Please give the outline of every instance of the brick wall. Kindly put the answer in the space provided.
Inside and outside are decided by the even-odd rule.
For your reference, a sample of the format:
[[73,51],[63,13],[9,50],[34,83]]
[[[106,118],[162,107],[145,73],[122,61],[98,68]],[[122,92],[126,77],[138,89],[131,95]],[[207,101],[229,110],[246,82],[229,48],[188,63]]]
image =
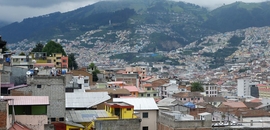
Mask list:
[[7,128],[7,101],[0,101],[0,130],[6,130]]

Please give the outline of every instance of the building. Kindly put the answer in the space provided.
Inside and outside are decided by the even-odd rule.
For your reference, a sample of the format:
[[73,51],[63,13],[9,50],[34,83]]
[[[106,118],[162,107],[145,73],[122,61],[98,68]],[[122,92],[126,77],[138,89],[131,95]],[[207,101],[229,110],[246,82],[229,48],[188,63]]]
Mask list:
[[138,66],[134,67],[126,67],[126,74],[134,74],[134,73],[138,74],[139,78],[139,79],[143,79],[147,77],[147,67],[143,67]]
[[140,85],[139,80],[139,75],[137,73],[129,74],[123,73],[125,74],[120,73],[116,73],[114,77],[115,77],[114,81],[122,81],[126,83],[126,85],[130,85],[134,86],[139,87],[139,83]]
[[[3,99],[8,100],[9,110],[9,118],[9,124],[8,122],[9,128],[15,122],[19,123],[18,122],[22,124],[28,128],[35,130],[44,130],[44,125],[48,124],[47,107],[49,104],[49,97],[47,96],[4,96]],[[12,109],[14,108],[14,114],[12,110]]]
[[129,104],[134,105],[134,110],[137,116],[141,118],[141,126],[140,130],[157,130],[157,117],[159,108],[158,108],[156,103],[154,99],[155,98],[113,98],[113,102],[124,102]]
[[[246,97],[251,96],[251,89],[252,86],[257,84],[259,83],[253,82],[252,81],[250,77],[243,77],[245,78],[241,78],[237,79],[237,96],[241,96]],[[257,96],[258,95],[253,93],[252,95],[253,95]],[[256,88],[253,88],[254,91]]]
[[65,121],[65,90],[66,86],[69,82],[72,76],[70,75],[64,75],[54,76],[50,73],[56,73],[56,70],[52,70],[48,69],[49,70],[45,70],[41,71],[35,75],[27,77],[27,85],[15,87],[10,89],[10,95],[13,96],[48,96],[50,104],[47,108],[47,113],[49,123],[50,122],[61,121]]
[[93,75],[92,74],[88,72],[86,68],[81,68],[83,69],[76,70],[72,70],[71,73],[73,76],[88,76],[89,77],[88,82],[89,82],[89,86],[91,86],[93,83]]
[[63,55],[62,53],[52,53],[51,55],[47,57],[47,63],[54,63],[55,66],[53,66],[59,69],[61,68],[63,71],[63,69],[67,71],[68,69],[68,57]]
[[174,111],[163,111],[159,113],[158,123],[158,127],[157,130],[195,130],[193,129],[200,130],[212,130],[212,120],[211,113],[200,113],[200,119],[194,119],[194,117],[190,115],[181,113],[182,112]]
[[179,100],[185,103],[187,102],[198,103],[205,101],[203,99],[204,96],[199,92],[180,92],[178,93],[177,93],[171,96],[174,98]]
[[202,84],[203,88],[204,88],[206,96],[211,97],[216,97],[218,94],[217,85],[216,84],[208,83],[204,83],[206,84]]
[[66,111],[67,118],[70,122],[79,124],[83,125],[86,129],[91,130],[91,129],[100,130],[108,129],[115,130],[128,130],[126,129],[138,130],[140,127],[140,119],[135,115],[134,114],[134,106],[130,104],[122,102],[113,102],[107,103],[106,101],[105,105],[105,109],[101,110],[72,110]]
[[[107,101],[111,98],[108,94],[108,92],[76,92],[74,93],[66,93],[65,95],[66,105],[66,109],[70,110],[72,109],[77,110],[77,109],[81,110],[92,109],[97,109],[102,107],[102,109],[104,109],[104,105],[101,104],[104,104],[102,103]],[[100,105],[102,106],[99,106]]]

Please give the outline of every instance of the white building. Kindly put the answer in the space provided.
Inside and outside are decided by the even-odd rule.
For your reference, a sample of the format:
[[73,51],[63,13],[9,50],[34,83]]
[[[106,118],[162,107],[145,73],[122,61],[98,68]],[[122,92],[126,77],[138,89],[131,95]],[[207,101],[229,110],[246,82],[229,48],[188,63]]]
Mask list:
[[139,117],[142,119],[141,124],[141,129],[139,130],[157,130],[157,117],[159,108],[158,107],[154,99],[155,98],[113,98],[113,102],[125,102],[134,106],[134,111],[138,117]]
[[216,97],[218,93],[217,86],[218,85],[214,84],[206,83],[207,84],[203,84],[203,87],[205,91],[205,95],[209,97]]
[[254,81],[250,79],[252,78],[248,77],[243,77],[245,78],[241,78],[237,80],[237,96],[239,96],[250,97],[251,95],[251,87],[254,86],[255,86],[261,82],[257,81]]
[[250,86],[252,83],[250,77],[243,77],[245,78],[241,78],[237,79],[237,96],[242,96],[247,97],[245,96],[250,96],[251,92],[250,91]]

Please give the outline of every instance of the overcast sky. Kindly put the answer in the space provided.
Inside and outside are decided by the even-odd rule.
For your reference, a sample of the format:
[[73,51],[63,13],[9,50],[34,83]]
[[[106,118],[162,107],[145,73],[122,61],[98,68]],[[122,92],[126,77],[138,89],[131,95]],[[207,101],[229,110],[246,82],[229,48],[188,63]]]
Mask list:
[[[60,12],[64,12],[68,11],[91,4],[101,0],[0,0],[0,20],[4,20],[9,22],[20,21],[19,22],[25,18],[36,16],[38,16],[50,13],[60,11]],[[197,4],[202,6],[207,7],[212,9],[219,6],[223,4],[229,4],[234,2],[237,0],[181,0],[188,2]],[[241,0],[244,2],[258,2],[265,1],[267,0]],[[179,0],[175,0],[173,1],[177,1]]]

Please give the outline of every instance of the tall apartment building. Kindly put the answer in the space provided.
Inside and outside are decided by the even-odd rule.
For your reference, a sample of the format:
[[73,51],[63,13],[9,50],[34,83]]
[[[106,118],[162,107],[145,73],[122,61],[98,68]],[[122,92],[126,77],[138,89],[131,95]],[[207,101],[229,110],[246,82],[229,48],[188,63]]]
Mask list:
[[[257,82],[253,82],[250,77],[245,77],[237,79],[237,96],[254,96],[254,94],[253,94],[251,93],[252,87],[252,86],[256,86],[255,85],[259,83]],[[256,95],[258,94],[255,94],[255,96]]]

